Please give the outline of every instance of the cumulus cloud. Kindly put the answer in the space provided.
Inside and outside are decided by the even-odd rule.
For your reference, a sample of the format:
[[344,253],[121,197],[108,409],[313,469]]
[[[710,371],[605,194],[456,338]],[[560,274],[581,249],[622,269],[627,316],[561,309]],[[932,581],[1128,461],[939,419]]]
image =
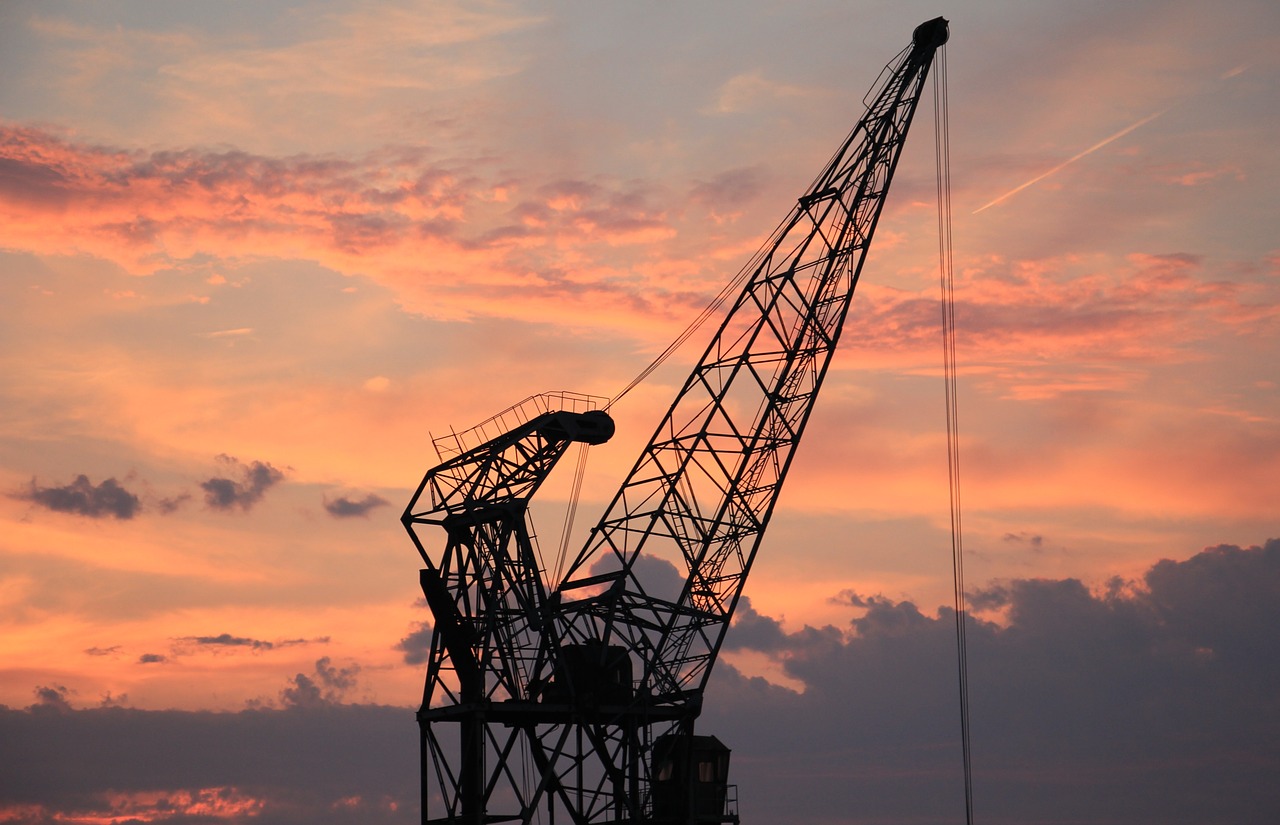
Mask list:
[[268,490],[284,479],[284,472],[267,463],[256,460],[246,465],[234,457],[222,454],[217,459],[240,478],[214,477],[199,484],[205,493],[206,505],[213,509],[225,511],[237,508],[245,512],[258,502]]
[[[1126,821],[1256,821],[1257,810],[1280,810],[1280,796],[1268,778],[1280,760],[1280,539],[1258,547],[1223,546],[1208,549],[1184,562],[1161,561],[1136,582],[1112,582],[1097,592],[1077,580],[1017,579],[978,591],[973,603],[1004,609],[1001,625],[969,617],[968,646],[976,795],[994,819],[1103,821],[1078,795],[1107,800],[1107,815]],[[809,821],[835,820],[855,806],[868,818],[925,819],[957,810],[959,765],[954,616],[948,608],[926,615],[914,603],[859,597],[861,613],[847,625],[786,631],[747,608],[725,645],[759,651],[805,688],[800,694],[728,668],[713,678],[702,727],[752,755],[735,778],[745,788],[775,787],[788,801],[752,797],[752,810],[769,821],[798,822],[790,803],[809,799]],[[832,771],[849,780],[831,784]]]
[[735,612],[732,631],[728,635],[723,644],[725,650],[737,650],[748,649],[764,652],[776,652],[786,648],[790,641],[780,622],[757,612],[747,597],[742,597]]
[[33,478],[28,490],[18,496],[54,511],[63,512],[94,518],[112,517],[124,520],[131,519],[142,509],[139,497],[126,489],[114,478],[108,478],[95,486],[86,475],[80,474],[72,482],[64,486],[42,487]]
[[395,645],[394,649],[404,653],[404,663],[411,665],[417,665],[424,664],[428,658],[432,633],[432,627],[428,622],[417,623],[415,628]]
[[316,660],[314,673],[310,674],[297,673],[290,681],[290,685],[281,691],[280,697],[285,707],[302,708],[313,708],[340,704],[343,698],[355,688],[360,667],[356,663],[344,668],[334,667],[329,656]]
[[332,500],[325,499],[323,503],[324,508],[332,517],[339,518],[366,517],[370,511],[378,507],[388,505],[388,501],[380,496],[371,493],[360,499],[342,496]]
[[69,701],[70,691],[66,686],[59,685],[39,686],[33,691],[38,701],[28,709],[34,711],[38,710],[60,712],[70,711],[72,707]]

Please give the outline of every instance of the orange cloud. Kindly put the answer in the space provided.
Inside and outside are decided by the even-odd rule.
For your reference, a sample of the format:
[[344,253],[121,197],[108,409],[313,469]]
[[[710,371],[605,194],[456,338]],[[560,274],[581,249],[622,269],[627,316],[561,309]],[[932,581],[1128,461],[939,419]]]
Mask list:
[[[0,219],[0,244],[47,256],[86,254],[114,262],[135,275],[146,275],[211,257],[224,260],[309,259],[343,273],[364,273],[392,287],[408,309],[442,319],[482,315],[638,328],[697,302],[700,292],[686,285],[683,294],[656,296],[640,290],[626,267],[651,265],[653,244],[677,234],[672,220],[641,191],[610,190],[569,180],[524,187],[510,181],[499,187],[464,169],[437,163],[416,149],[385,150],[354,161],[315,157],[270,158],[239,152],[164,151],[147,153],[78,145],[35,129],[11,126],[0,129]],[[495,187],[508,194],[494,199]]]
[[[956,309],[960,365],[982,382],[1011,397],[1048,398],[1073,389],[1122,389],[1136,385],[1152,366],[1199,361],[1207,357],[1206,342],[1221,338],[1267,338],[1275,334],[1280,314],[1274,285],[1214,276],[1212,265],[1195,255],[1132,255],[1119,263],[1106,256],[1011,262],[997,257],[966,264],[956,278]],[[939,362],[940,308],[935,287],[914,292],[870,283],[861,287],[846,334],[853,347],[870,358],[870,365],[917,368]]]

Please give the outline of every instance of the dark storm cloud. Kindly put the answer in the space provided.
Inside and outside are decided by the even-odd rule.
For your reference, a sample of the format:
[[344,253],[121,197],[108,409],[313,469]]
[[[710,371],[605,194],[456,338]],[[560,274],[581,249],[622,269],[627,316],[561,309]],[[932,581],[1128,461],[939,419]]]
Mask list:
[[33,479],[28,490],[18,496],[54,511],[71,513],[92,518],[114,517],[118,519],[131,519],[140,511],[141,505],[139,497],[125,489],[115,478],[108,478],[95,486],[86,475],[80,474],[72,483],[58,487],[42,487]]
[[376,494],[369,494],[360,499],[355,499],[342,496],[331,501],[326,499],[323,505],[325,510],[332,516],[336,518],[365,517],[372,509],[390,504],[389,502]]
[[[1097,593],[1075,580],[1016,580],[975,594],[974,602],[1004,608],[1001,625],[970,618],[967,638],[977,807],[987,821],[1088,822],[1270,822],[1280,813],[1280,790],[1273,781],[1280,768],[1280,540],[1258,548],[1216,547],[1182,562],[1160,561],[1137,583],[1114,582]],[[843,821],[853,809],[865,820],[931,821],[962,809],[954,614],[946,608],[927,616],[912,603],[873,598],[848,628],[806,628],[789,634],[749,609],[740,620],[747,637],[735,643],[733,627],[725,643],[763,652],[805,688],[800,694],[726,668],[713,677],[700,729],[722,736],[742,761],[734,781],[751,790],[750,809],[765,822]],[[798,800],[805,800],[805,818],[794,812]]]
[[226,511],[237,508],[247,510],[259,501],[265,492],[284,478],[284,473],[268,463],[256,461],[246,465],[235,458],[224,454],[218,456],[218,460],[228,466],[240,478],[214,477],[201,483],[207,505],[213,509]]

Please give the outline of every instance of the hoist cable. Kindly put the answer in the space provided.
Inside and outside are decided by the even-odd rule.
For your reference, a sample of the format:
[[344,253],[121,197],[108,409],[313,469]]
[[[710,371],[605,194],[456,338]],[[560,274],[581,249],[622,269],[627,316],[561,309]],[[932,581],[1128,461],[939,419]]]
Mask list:
[[938,228],[947,442],[948,486],[949,486],[957,658],[966,824],[973,824],[973,795],[966,632],[966,604],[964,584],[962,528],[960,489],[956,349],[956,338],[949,154],[949,116],[946,51],[943,46],[936,53],[933,85],[938,205]]
[[753,269],[754,257],[752,262],[742,269],[711,301],[677,337],[648,365],[604,406],[605,411],[645,380],[690,338],[696,333],[707,320],[716,314],[727,298],[737,290]]
[[553,575],[550,581],[559,582],[562,571],[567,554],[583,484],[589,449],[589,444],[580,441],[574,478],[572,485],[562,529],[560,542],[556,557]]
[[[766,243],[761,246],[738,272],[700,312],[686,328],[663,351],[604,406],[605,411],[645,380],[698,331],[710,318],[715,316],[728,298],[736,293],[759,270],[765,255],[771,252],[781,234],[785,232],[795,216],[794,211],[781,220],[770,234]],[[843,152],[841,147],[823,169],[828,168]],[[807,191],[813,192],[822,172],[810,184]]]

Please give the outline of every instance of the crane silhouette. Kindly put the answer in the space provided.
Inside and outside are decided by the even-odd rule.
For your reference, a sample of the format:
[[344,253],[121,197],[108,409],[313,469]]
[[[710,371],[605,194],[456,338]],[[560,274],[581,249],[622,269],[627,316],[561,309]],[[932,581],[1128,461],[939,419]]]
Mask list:
[[[419,579],[434,622],[419,720],[424,823],[737,823],[738,815],[728,775],[729,751],[716,737],[694,733],[708,679],[830,363],[935,52],[949,38],[946,19],[922,23],[871,91],[867,112],[740,276],[742,284],[722,323],[580,552],[553,583],[540,563],[528,511],[529,500],[572,443],[603,444],[615,429],[601,399],[566,392],[532,397],[472,429],[435,440],[442,463],[428,471],[401,517],[425,565]],[[670,562],[683,577],[677,589],[650,576],[649,557]],[[418,531],[428,525],[445,530],[445,550],[432,554]]]

